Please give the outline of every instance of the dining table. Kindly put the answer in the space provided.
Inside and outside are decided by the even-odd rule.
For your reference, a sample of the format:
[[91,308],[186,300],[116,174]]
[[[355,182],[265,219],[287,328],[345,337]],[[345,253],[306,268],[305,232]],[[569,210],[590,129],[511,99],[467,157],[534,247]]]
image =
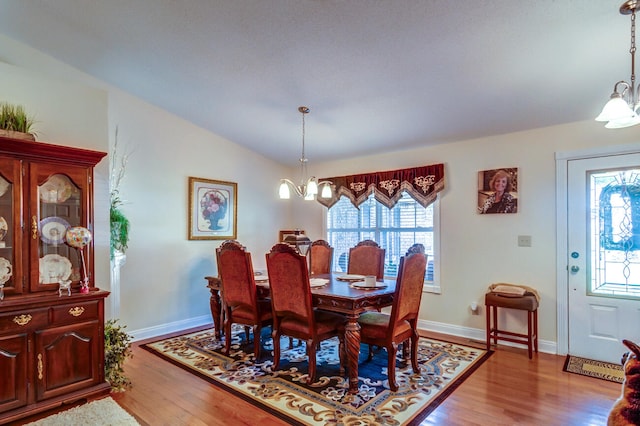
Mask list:
[[[392,305],[395,288],[395,279],[377,280],[375,288],[360,288],[360,277],[340,273],[326,274],[310,275],[310,281],[315,284],[325,281],[324,285],[311,285],[313,303],[316,308],[339,313],[345,315],[345,347],[349,385],[348,393],[355,395],[358,391],[358,366],[361,340],[358,319],[363,312],[371,310],[377,310]],[[207,286],[211,292],[210,303],[216,337],[221,339],[222,331],[222,308],[220,295],[221,283],[219,277],[206,276]],[[268,281],[262,280],[256,284],[260,293],[268,295]]]

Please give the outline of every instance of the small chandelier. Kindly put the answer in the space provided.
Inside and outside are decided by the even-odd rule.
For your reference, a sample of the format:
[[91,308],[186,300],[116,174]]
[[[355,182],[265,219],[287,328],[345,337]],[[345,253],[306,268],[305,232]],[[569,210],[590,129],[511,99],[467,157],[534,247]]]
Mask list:
[[290,187],[292,187],[297,195],[307,200],[313,200],[318,193],[318,189],[321,185],[323,187],[321,195],[322,198],[332,198],[331,182],[327,181],[318,182],[315,176],[307,177],[307,166],[308,160],[305,156],[305,115],[309,113],[310,109],[305,106],[301,106],[297,109],[302,115],[302,154],[300,159],[301,171],[301,178],[299,186],[295,184],[290,180],[285,178],[280,180],[279,195],[280,199],[290,199]]
[[621,128],[633,126],[640,123],[640,117],[637,110],[640,106],[640,101],[639,97],[640,87],[635,88],[635,33],[636,11],[640,10],[640,0],[629,0],[620,6],[619,12],[624,15],[631,15],[631,46],[629,51],[631,55],[631,76],[630,83],[625,81],[618,81],[614,86],[614,90],[599,116],[595,118],[596,121],[607,121],[606,128]]

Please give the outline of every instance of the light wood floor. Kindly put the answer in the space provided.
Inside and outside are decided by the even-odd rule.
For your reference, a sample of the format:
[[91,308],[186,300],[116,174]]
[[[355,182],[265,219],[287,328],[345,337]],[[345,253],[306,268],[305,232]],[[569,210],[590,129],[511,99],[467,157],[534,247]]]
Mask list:
[[[621,392],[620,384],[563,372],[564,357],[542,353],[534,354],[533,360],[528,359],[526,349],[500,346],[498,350],[469,378],[444,401],[422,424],[431,425],[604,425],[610,408]],[[167,362],[138,347],[140,342],[134,344],[134,357],[126,362],[126,372],[133,383],[133,388],[123,393],[112,394],[113,398],[144,425],[249,425],[254,426],[285,425],[283,421]],[[427,333],[431,336],[464,344],[479,345],[468,340]]]

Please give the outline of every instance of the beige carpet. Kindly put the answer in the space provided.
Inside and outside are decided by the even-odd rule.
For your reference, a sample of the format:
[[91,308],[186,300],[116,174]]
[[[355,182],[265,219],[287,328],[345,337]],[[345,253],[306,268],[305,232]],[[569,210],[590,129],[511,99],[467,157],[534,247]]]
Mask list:
[[90,402],[50,416],[40,420],[30,423],[25,426],[107,426],[138,426],[139,424],[132,416],[123,409],[111,398],[107,397],[102,399]]
[[623,383],[624,379],[624,371],[621,364],[614,364],[606,362],[588,359],[570,355],[567,355],[563,371],[601,379],[618,383]]

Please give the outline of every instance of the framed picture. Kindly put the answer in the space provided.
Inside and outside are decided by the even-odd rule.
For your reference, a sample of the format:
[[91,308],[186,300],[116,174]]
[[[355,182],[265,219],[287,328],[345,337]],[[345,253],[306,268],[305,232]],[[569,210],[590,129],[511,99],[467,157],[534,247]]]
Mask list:
[[518,203],[518,168],[502,168],[482,171],[478,172],[478,199],[477,210],[480,214],[503,213],[517,213]]
[[[284,238],[288,235],[295,234],[296,230],[280,230],[279,233],[278,243],[284,242]],[[305,233],[304,230],[299,229],[296,231],[298,231],[303,234]]]
[[196,240],[237,239],[237,183],[189,177],[188,189],[189,193],[189,223],[188,240]]

